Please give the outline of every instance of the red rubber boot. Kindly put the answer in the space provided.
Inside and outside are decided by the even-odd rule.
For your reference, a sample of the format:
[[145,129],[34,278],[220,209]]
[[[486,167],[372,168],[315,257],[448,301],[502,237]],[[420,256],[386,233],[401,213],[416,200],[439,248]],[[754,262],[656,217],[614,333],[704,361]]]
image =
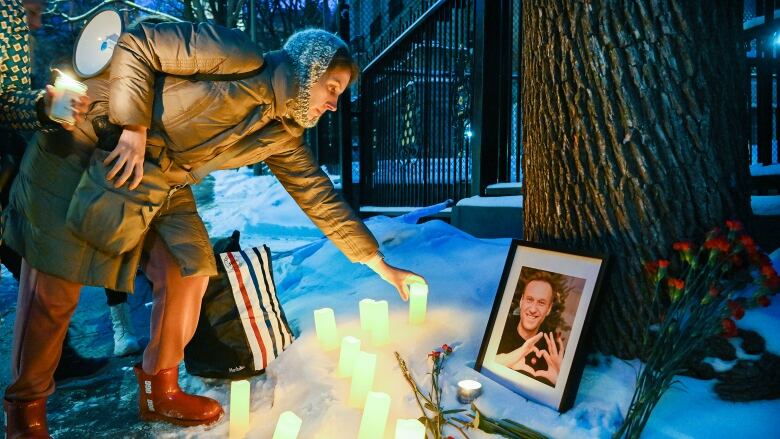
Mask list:
[[29,401],[11,401],[4,399],[3,404],[6,415],[6,437],[9,439],[51,439],[48,430],[46,414],[46,399],[42,398],[37,400]]
[[207,397],[192,395],[183,392],[178,385],[178,368],[165,369],[154,375],[145,374],[139,362],[134,369],[139,385],[139,411],[141,419],[148,421],[162,421],[184,426],[208,425],[217,422],[223,415],[223,409],[217,401]]

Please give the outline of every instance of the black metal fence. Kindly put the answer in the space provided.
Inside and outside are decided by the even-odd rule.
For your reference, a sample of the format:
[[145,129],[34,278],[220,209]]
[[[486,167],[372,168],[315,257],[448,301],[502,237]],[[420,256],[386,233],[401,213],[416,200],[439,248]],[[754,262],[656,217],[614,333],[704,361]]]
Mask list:
[[470,121],[472,108],[473,80],[475,0],[444,0],[436,3],[391,46],[364,69],[360,92],[361,109],[360,204],[365,205],[396,206],[419,206],[467,196],[471,191],[472,169],[472,131]]
[[[778,32],[780,28],[780,2],[773,0],[749,0],[745,2],[744,25],[748,78],[748,112],[745,137],[747,145],[750,149],[751,165],[771,165],[779,163],[778,144],[780,137],[780,113],[778,109],[780,62],[780,36]],[[756,194],[765,194],[780,190],[780,175],[758,168],[752,170],[752,187]]]
[[780,2],[769,0],[746,1],[744,26],[747,49],[747,65],[749,77],[749,97],[748,105],[750,122],[747,127],[746,139],[751,150],[751,163],[767,165],[778,163],[778,138],[780,138],[780,123],[778,123],[778,73],[780,73],[780,58],[778,57],[780,49],[780,19],[775,18],[775,10],[780,7]]

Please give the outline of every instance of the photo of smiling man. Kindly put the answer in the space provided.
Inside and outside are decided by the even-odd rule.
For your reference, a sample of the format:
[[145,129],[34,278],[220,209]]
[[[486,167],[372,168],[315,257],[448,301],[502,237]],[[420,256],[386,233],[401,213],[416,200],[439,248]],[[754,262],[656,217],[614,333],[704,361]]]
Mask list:
[[584,284],[584,279],[573,277],[529,267],[523,267],[499,344],[495,361],[500,364],[550,386],[555,387],[566,348],[566,342]]

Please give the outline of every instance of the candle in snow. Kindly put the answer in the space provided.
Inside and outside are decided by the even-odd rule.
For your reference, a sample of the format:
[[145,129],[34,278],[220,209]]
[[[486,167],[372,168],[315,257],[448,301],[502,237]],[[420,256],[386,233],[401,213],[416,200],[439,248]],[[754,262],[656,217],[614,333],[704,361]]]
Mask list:
[[409,310],[409,320],[411,324],[421,324],[425,321],[427,308],[428,286],[425,284],[420,284],[414,283],[410,285]]
[[418,419],[398,419],[396,423],[395,439],[425,439],[426,435],[425,427]]
[[285,411],[280,416],[278,420],[274,434],[272,439],[297,439],[302,423],[302,419],[290,411]]
[[372,315],[373,305],[375,301],[372,299],[367,298],[359,301],[359,312],[361,325],[361,329],[365,331],[370,331],[371,329]]
[[360,339],[352,336],[346,336],[342,338],[339,361],[338,368],[338,374],[343,377],[348,377],[352,376],[356,359],[360,351],[361,343]]
[[245,380],[231,381],[230,402],[229,437],[232,439],[239,439],[244,437],[249,430],[249,416],[250,386],[249,382]]
[[339,346],[338,335],[333,309],[329,308],[322,308],[314,311],[315,326],[317,337],[323,349],[327,351],[335,349]]
[[481,395],[482,391],[482,385],[478,381],[472,380],[462,380],[457,383],[458,387],[457,396],[458,401],[464,404],[469,404],[474,400]]
[[378,392],[370,392],[367,397],[358,435],[358,439],[372,439],[383,438],[388,418],[391,400],[389,394]]
[[384,300],[380,301],[376,301],[373,305],[373,310],[372,315],[373,319],[372,326],[372,342],[374,346],[381,346],[386,344],[390,341],[389,330],[389,309],[388,302]]
[[354,366],[349,397],[349,405],[358,408],[363,408],[368,394],[371,390],[373,385],[377,359],[376,355],[360,351],[357,356]]

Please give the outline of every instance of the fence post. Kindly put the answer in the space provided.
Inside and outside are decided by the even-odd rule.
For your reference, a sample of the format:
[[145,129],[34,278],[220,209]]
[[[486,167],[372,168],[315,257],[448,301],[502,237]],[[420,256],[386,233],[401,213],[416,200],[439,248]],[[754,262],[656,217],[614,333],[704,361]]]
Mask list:
[[[502,10],[511,13],[511,9],[507,9],[507,0],[476,0],[473,84],[474,84],[474,103],[472,108],[471,127],[473,134],[471,195],[484,195],[487,185],[497,182],[500,144],[502,139],[506,140],[506,134],[501,134],[501,128],[507,126],[506,104],[508,97],[501,90],[506,90],[508,61],[503,59],[508,38],[505,27],[506,20],[501,17]],[[498,30],[495,23],[499,23]]]
[[[354,197],[352,175],[352,144],[351,121],[352,117],[351,104],[351,94],[349,86],[341,95],[339,106],[340,108],[338,121],[340,150],[342,194],[345,200],[356,209],[356,201]],[[349,44],[350,40],[350,8],[346,0],[339,0],[337,8],[338,14],[338,32],[341,38]]]
[[[773,35],[766,30],[757,40],[757,99],[757,136],[758,162],[769,166],[772,162],[772,122],[773,110],[772,106],[773,46]],[[768,31],[774,22],[774,0],[764,0],[764,26]]]

